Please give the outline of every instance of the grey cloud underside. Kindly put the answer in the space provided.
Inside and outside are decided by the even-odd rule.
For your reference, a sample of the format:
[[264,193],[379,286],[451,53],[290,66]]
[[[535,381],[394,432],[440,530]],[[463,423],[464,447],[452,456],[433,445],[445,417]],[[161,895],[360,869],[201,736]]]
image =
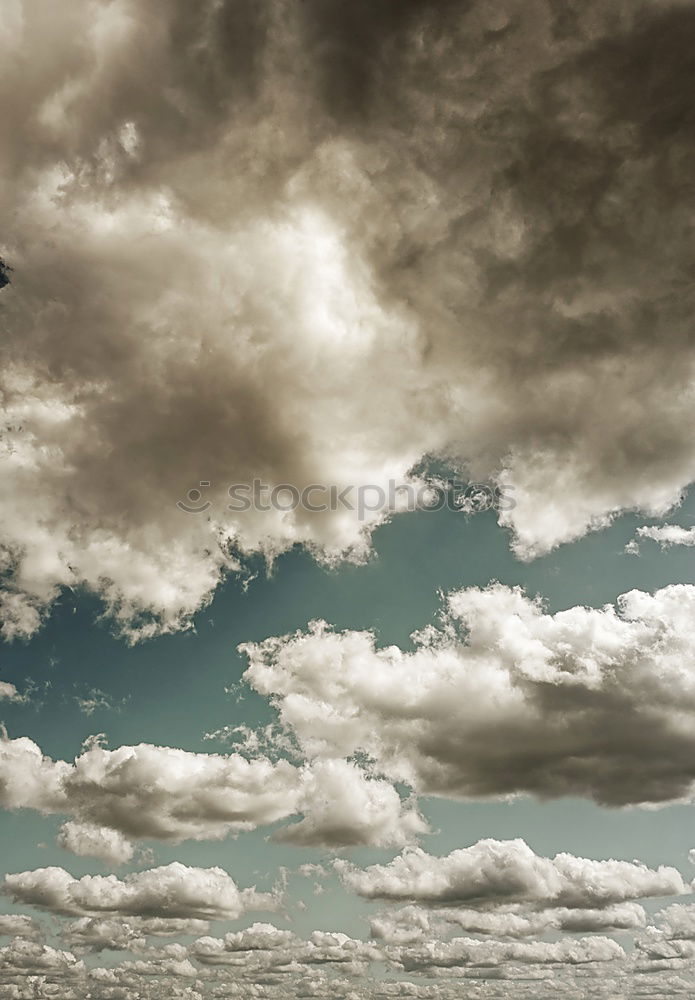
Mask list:
[[[95,3],[80,0],[65,13],[17,2],[6,18],[2,84],[16,96],[3,114],[3,258],[15,268],[2,292],[3,519],[5,636],[31,634],[62,585],[84,584],[101,594],[119,628],[135,639],[180,627],[249,552],[277,553],[299,541],[325,559],[362,558],[379,512],[365,526],[346,513],[225,512],[226,486],[260,476],[270,483],[375,483],[405,476],[426,454],[446,457],[476,478],[497,477],[515,485],[516,508],[502,516],[524,558],[576,537],[626,507],[663,514],[695,476],[693,417],[692,251],[690,234],[694,12],[687,4],[652,2],[606,4],[366,2]],[[211,481],[207,514],[186,516],[174,504],[201,481]]]
[[142,744],[110,751],[95,745],[70,763],[45,757],[38,746],[27,738],[0,740],[0,805],[7,809],[25,809],[67,816],[57,838],[61,846],[79,856],[95,857],[114,866],[132,860],[137,841],[152,840],[177,844],[186,840],[218,840],[295,816],[297,821],[276,830],[272,839],[302,847],[403,846],[430,829],[412,800],[403,800],[392,784],[343,759],[315,760],[297,767],[284,759],[273,761],[262,755],[250,759],[236,752],[227,755],[194,753],[178,749]]
[[[368,899],[417,902],[427,906],[474,906],[493,909],[510,904],[523,903],[537,908],[552,907],[567,911],[580,911],[573,916],[580,920],[582,911],[603,910],[628,901],[653,896],[676,896],[688,891],[680,873],[675,868],[662,866],[655,872],[639,864],[611,860],[598,862],[561,854],[552,859],[540,858],[521,840],[499,841],[489,839],[455,851],[445,857],[434,857],[419,848],[409,849],[386,865],[373,865],[362,871],[344,860],[335,861],[335,867],[347,887]],[[446,919],[463,924],[466,916],[455,912]],[[597,922],[597,917],[587,912],[586,919],[589,924]]]
[[308,758],[365,753],[380,773],[411,785],[419,794],[461,798],[525,793],[548,799],[575,794],[612,807],[693,799],[693,715],[695,639],[691,626],[695,588],[686,584],[667,587],[651,595],[634,590],[602,609],[575,607],[552,615],[518,589],[496,585],[457,591],[447,596],[441,623],[417,633],[412,653],[396,647],[379,648],[372,632],[335,632],[319,621],[307,631],[241,647],[249,659],[246,681],[275,704],[283,728],[297,740]]

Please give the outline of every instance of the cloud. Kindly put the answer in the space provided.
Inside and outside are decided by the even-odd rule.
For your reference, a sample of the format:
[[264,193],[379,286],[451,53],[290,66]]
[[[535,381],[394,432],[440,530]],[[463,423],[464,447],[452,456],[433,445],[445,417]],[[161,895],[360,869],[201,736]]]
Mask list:
[[134,853],[134,846],[129,840],[116,830],[91,824],[72,821],[68,821],[61,826],[58,838],[59,844],[67,850],[77,855],[98,858],[108,864],[120,865],[130,860]]
[[0,681],[0,701],[8,701],[18,703],[22,703],[28,700],[27,696],[20,693],[14,684],[10,683],[11,682]]
[[294,944],[298,940],[294,932],[280,929],[271,924],[263,923],[254,923],[250,928],[240,931],[227,934],[223,939],[208,937],[203,937],[196,941],[192,947],[194,954],[203,961],[212,964],[236,953],[267,951],[271,951]]
[[303,966],[341,967],[341,971],[356,975],[365,971],[367,963],[383,960],[384,955],[376,945],[353,938],[340,932],[313,931],[307,940],[303,940],[290,931],[280,930],[273,925],[256,923],[246,930],[230,933],[221,938],[203,937],[192,944],[190,955],[205,966],[230,966],[252,980],[266,970],[273,970],[284,977],[299,972]]
[[493,966],[509,962],[528,964],[557,964],[578,965],[597,962],[617,962],[625,958],[625,952],[617,942],[609,938],[597,937],[551,942],[522,942],[506,943],[482,941],[464,938],[456,938],[446,942],[431,942],[423,947],[405,947],[399,950],[397,960],[406,971],[436,967],[445,968],[455,968],[465,966]]
[[4,976],[15,974],[23,976],[48,974],[53,978],[69,979],[82,977],[85,970],[84,964],[70,952],[58,950],[43,944],[17,937],[10,944],[0,948],[0,973]]
[[658,912],[654,919],[656,924],[667,938],[681,940],[695,940],[695,906],[691,904],[674,904]]
[[37,936],[40,932],[39,927],[33,919],[25,915],[15,914],[0,914],[0,936],[4,936],[30,938]]
[[414,635],[415,649],[378,648],[372,632],[334,632],[324,623],[315,623],[306,631],[239,647],[249,660],[245,681],[275,704],[285,733],[293,735],[308,759],[366,753],[385,777],[411,785],[417,793],[456,797],[531,793],[546,799],[575,794],[609,805],[660,803],[691,798],[693,781],[695,678],[689,665],[695,661],[695,587],[677,584],[649,594],[633,590],[601,609],[574,607],[551,615],[520,590],[494,584],[484,589],[472,588],[453,592],[446,597],[442,622]]
[[439,909],[431,906],[409,905],[396,910],[387,910],[370,919],[371,934],[375,939],[392,944],[408,944],[437,936],[442,937],[455,926],[467,933],[504,939],[544,935],[549,931],[584,933],[620,930],[636,930],[646,927],[647,919],[644,908],[635,902],[622,902],[603,906],[599,909],[556,907],[547,909],[535,909],[531,899],[523,904],[502,902],[486,903],[487,909],[451,907]]
[[29,688],[23,693],[18,691],[16,686],[8,681],[0,681],[0,701],[11,701],[18,705],[25,705],[29,700]]
[[131,874],[120,880],[114,875],[102,876],[86,875],[77,880],[62,868],[52,867],[5,875],[5,892],[15,901],[57,914],[77,916],[113,915],[169,919],[236,919],[250,909],[277,909],[278,899],[274,893],[259,893],[254,889],[239,889],[228,873],[219,868],[196,868],[174,862],[165,866]]
[[695,528],[686,529],[679,526],[671,524],[672,525],[654,526],[642,526],[637,529],[637,535],[641,538],[645,538],[653,540],[659,543],[662,548],[666,548],[679,545],[688,546],[695,545]]
[[431,913],[425,908],[415,905],[410,905],[397,910],[386,911],[370,919],[370,930],[372,938],[387,944],[408,944],[425,939],[433,935],[433,923]]
[[300,822],[283,827],[273,836],[275,840],[300,846],[401,846],[430,831],[427,823],[413,804],[404,804],[395,788],[388,782],[381,780],[365,780],[364,774],[355,764],[342,760],[318,761],[306,769],[301,809],[307,813]]
[[677,895],[688,891],[680,873],[674,868],[663,865],[654,871],[639,863],[613,860],[597,861],[560,853],[552,859],[537,856],[523,840],[500,841],[487,839],[443,857],[435,857],[418,848],[408,848],[386,865],[374,865],[362,870],[341,859],[333,863],[346,887],[367,899],[417,902],[433,906],[442,905],[494,906],[503,903],[523,902],[546,906],[595,909],[645,897]]
[[[516,506],[502,515],[523,558],[546,551],[632,507],[662,516],[694,478],[690,255],[691,55],[695,17],[689,5],[648,0],[607,6],[596,1],[564,11],[540,1],[491,7],[481,2],[307,2],[290,9],[281,0],[186,3],[76,0],[65,18],[26,4],[7,14],[1,75],[4,91],[16,95],[2,122],[3,224],[2,315],[2,619],[6,638],[33,634],[62,587],[84,586],[100,595],[116,627],[133,640],[187,626],[224,575],[259,550],[270,556],[301,543],[322,559],[363,558],[380,511],[364,526],[352,512],[226,511],[233,483],[368,485],[403,479],[424,456],[442,456],[478,480],[490,477],[514,483]],[[201,514],[185,514],[175,506],[193,487],[203,493]]]
[[179,749],[142,744],[109,750],[94,742],[71,764],[43,756],[39,747],[27,738],[11,739],[0,740],[0,806],[73,815],[60,829],[59,844],[77,855],[96,857],[108,863],[120,864],[132,859],[135,840],[152,839],[176,843],[186,840],[216,840],[296,815],[304,817],[276,832],[275,839],[303,846],[402,846],[429,829],[413,803],[402,799],[389,782],[371,777],[355,764],[342,760],[322,761],[296,766],[285,760],[274,762],[265,757],[249,759],[237,753],[226,755],[194,753]]
[[118,830],[128,837],[169,840],[198,839],[220,839],[230,832],[253,828],[257,824],[271,823],[293,811],[297,796],[296,769],[283,760],[275,764],[264,758],[248,760],[240,755],[198,754],[172,748],[140,744],[111,751],[95,746],[77,758],[64,782],[67,806],[91,822]]
[[[690,941],[667,941],[655,926],[638,932],[635,951],[627,955],[619,943],[602,935],[580,938],[570,935],[554,940],[495,939],[484,929],[483,938],[442,936],[439,917],[464,911],[411,906],[390,913],[395,922],[421,926],[420,938],[400,939],[387,934],[366,942],[341,932],[317,930],[302,938],[292,930],[261,922],[216,937],[205,934],[190,943],[145,941],[148,935],[193,934],[200,919],[149,917],[107,913],[72,920],[61,927],[61,937],[75,952],[117,949],[127,956],[109,967],[88,968],[71,953],[35,946],[31,953],[20,940],[10,975],[18,987],[11,1000],[34,996],[122,1000],[141,995],[154,1000],[195,1000],[249,996],[271,1000],[287,996],[376,1000],[382,997],[412,997],[421,1000],[456,1000],[464,978],[470,996],[549,998],[560,995],[611,996],[627,991],[632,996],[689,995],[686,986],[692,975]],[[86,887],[79,902],[122,903],[122,884],[112,877],[109,891],[103,885]],[[40,985],[23,975],[22,967],[37,970],[41,959],[45,962]],[[501,910],[479,910],[476,916],[504,916]],[[541,918],[547,911],[525,910],[528,919]],[[599,912],[627,908],[632,904],[612,904]],[[169,905],[182,893],[165,892]],[[82,890],[75,890],[70,901],[73,906]],[[401,975],[407,970],[413,981],[404,982]],[[673,973],[682,973],[679,989]],[[148,909],[153,901],[148,889]],[[90,877],[78,881],[83,887]]]
[[[195,942],[190,949],[190,957],[204,965],[218,968],[229,967],[234,969],[234,979],[253,983],[278,981],[314,965],[340,968],[341,973],[363,977],[364,962],[386,962],[393,968],[424,973],[437,969],[470,968],[484,973],[486,977],[494,978],[496,969],[507,978],[525,977],[517,971],[519,966],[548,965],[573,967],[598,963],[622,963],[626,954],[618,943],[605,937],[563,940],[552,942],[517,942],[483,941],[467,938],[455,938],[449,941],[428,938],[417,944],[374,946],[342,934],[315,932],[305,942],[288,932],[267,924],[256,924],[247,930],[228,934],[223,938],[204,937]],[[393,981],[382,985],[387,996],[398,986]],[[420,992],[407,990],[403,995],[419,997]],[[317,995],[322,996],[329,992],[324,983]]]
[[65,762],[55,762],[43,755],[39,747],[26,736],[11,741],[4,732],[0,741],[0,804],[7,809],[29,808],[48,813],[59,811],[64,807],[66,799],[62,783],[71,770],[70,765]]
[[206,933],[209,928],[208,920],[197,919],[149,917],[131,917],[127,920],[109,917],[81,917],[64,926],[61,935],[73,950],[86,949],[92,952],[99,952],[105,950],[127,950],[134,951],[144,949],[147,936],[166,937],[182,935],[198,935]]
[[91,716],[96,710],[107,710],[120,711],[126,703],[128,699],[126,698],[116,702],[113,702],[108,694],[97,688],[91,688],[84,697],[76,696],[74,700],[81,710],[86,716]]

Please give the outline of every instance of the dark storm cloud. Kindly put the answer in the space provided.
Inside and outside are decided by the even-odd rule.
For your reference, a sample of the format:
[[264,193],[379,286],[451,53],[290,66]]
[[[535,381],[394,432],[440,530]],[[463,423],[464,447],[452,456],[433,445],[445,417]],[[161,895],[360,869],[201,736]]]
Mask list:
[[360,125],[382,116],[384,91],[397,100],[397,90],[407,63],[408,48],[416,36],[428,30],[441,37],[474,5],[468,0],[407,0],[395,3],[390,0],[337,0],[329,4],[321,0],[308,0],[302,4],[302,31],[318,78],[320,99],[335,125]]
[[[7,583],[1,607],[5,636],[31,635],[63,585],[84,585],[100,594],[121,629],[133,639],[181,627],[248,552],[275,554],[302,543],[323,559],[364,558],[373,524],[333,513],[227,512],[226,488],[233,482],[376,484],[403,478],[426,454],[449,458],[474,476],[514,482],[516,507],[503,515],[519,555],[529,558],[635,507],[661,515],[695,477],[693,299],[692,205],[694,12],[687,4],[650,1],[599,4],[389,0],[166,3],[161,0],[78,0],[68,8],[12,0],[5,15],[0,70],[9,101],[0,126],[4,177],[0,255],[15,269],[2,295],[2,570]],[[175,500],[208,481],[213,509],[205,518],[182,517]]]

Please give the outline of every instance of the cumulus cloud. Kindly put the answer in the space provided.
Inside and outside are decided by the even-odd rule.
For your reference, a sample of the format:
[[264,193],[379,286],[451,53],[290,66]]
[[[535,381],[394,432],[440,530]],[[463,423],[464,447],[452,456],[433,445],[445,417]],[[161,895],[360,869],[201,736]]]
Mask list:
[[7,809],[29,808],[48,813],[60,811],[66,802],[63,781],[71,771],[70,765],[65,762],[56,762],[43,755],[39,747],[26,736],[11,741],[3,731],[0,741],[0,804]]
[[690,940],[695,940],[695,904],[674,904],[658,912],[655,916],[655,923],[667,938],[671,939]]
[[87,823],[68,821],[61,826],[58,838],[59,844],[67,850],[77,855],[98,858],[106,863],[118,865],[129,861],[134,853],[134,844],[116,830]]
[[[99,951],[111,946],[125,947],[128,956],[115,965],[86,969],[66,983],[60,974],[43,976],[39,997],[50,996],[123,1000],[138,996],[161,1000],[168,997],[190,1000],[249,997],[278,1000],[287,995],[325,1000],[332,996],[353,1000],[376,1000],[383,997],[411,997],[420,1000],[455,1000],[466,980],[466,995],[506,1000],[512,996],[535,1000],[566,995],[588,997],[689,995],[685,984],[693,982],[689,942],[665,940],[662,932],[651,926],[636,940],[637,949],[628,956],[619,943],[604,936],[527,941],[455,936],[445,941],[429,920],[438,919],[436,910],[412,906],[398,912],[405,919],[421,914],[423,934],[420,939],[363,941],[344,933],[319,930],[302,937],[293,931],[262,922],[215,937],[206,934],[190,943],[147,944],[144,939],[145,928],[157,924],[171,931],[178,922],[183,935],[192,930],[193,922],[181,919],[103,915],[77,918],[68,925],[63,936],[73,947]],[[18,991],[32,982],[17,976]],[[399,978],[382,978],[384,968]],[[413,981],[402,980],[406,971]]]
[[25,915],[15,914],[0,914],[0,935],[5,936],[30,938],[35,936],[40,933],[39,928],[35,921],[31,918]]
[[8,701],[17,703],[21,703],[28,700],[27,696],[20,693],[14,684],[10,683],[11,682],[0,681],[0,701]]
[[568,940],[556,942],[528,942],[505,944],[461,938],[448,942],[436,943],[425,949],[402,950],[399,957],[400,963],[406,970],[429,967],[442,967],[447,968],[470,965],[496,965],[508,962],[527,964],[562,964],[577,965],[598,962],[615,962],[625,958],[625,953],[617,941],[604,937],[591,937],[572,941]]
[[433,922],[431,913],[425,908],[415,905],[409,905],[397,910],[385,911],[370,919],[370,929],[372,938],[390,944],[408,944],[432,936],[433,930]]
[[402,801],[397,791],[389,782],[376,779],[366,780],[362,771],[355,764],[342,760],[317,761],[305,770],[305,780],[300,807],[306,814],[300,822],[281,828],[274,836],[275,840],[300,846],[322,845],[327,846],[399,846],[414,840],[419,835],[429,832],[429,827],[415,806]]
[[145,949],[147,937],[161,938],[182,935],[197,936],[206,933],[209,928],[209,921],[200,919],[149,917],[112,918],[114,917],[81,917],[68,923],[62,928],[61,935],[73,950],[85,949],[94,952],[106,950],[128,950],[132,951]]
[[[507,978],[524,978],[518,966],[589,966],[599,963],[621,963],[626,954],[618,943],[605,937],[574,939],[551,942],[516,942],[484,941],[468,938],[454,938],[446,942],[431,938],[416,944],[381,944],[377,947],[342,934],[315,932],[305,942],[289,932],[267,924],[256,924],[247,930],[228,934],[223,938],[203,937],[190,947],[190,957],[206,966],[233,969],[235,978],[258,982],[285,980],[306,966],[338,967],[343,974],[361,976],[365,961],[387,962],[393,969],[432,974],[434,970],[458,969],[485,970],[486,976],[495,977],[495,971]],[[399,995],[396,982],[381,985],[385,995]],[[405,990],[404,996],[431,995],[414,988]],[[321,989],[315,995],[322,996],[329,992],[324,983]],[[370,991],[366,995],[381,995]],[[419,989],[428,990],[424,983]]]
[[259,893],[254,889],[239,889],[228,873],[219,868],[194,868],[173,861],[170,865],[131,874],[120,880],[114,875],[102,876],[87,875],[77,880],[62,868],[52,867],[5,875],[4,890],[14,901],[63,915],[86,916],[113,914],[124,916],[194,919],[235,919],[247,911],[255,909],[276,909],[279,901],[274,893]]
[[447,595],[442,623],[414,635],[415,651],[406,652],[396,647],[379,648],[371,632],[335,632],[323,623],[315,623],[306,631],[240,647],[250,661],[244,677],[255,690],[273,700],[285,731],[294,735],[307,757],[331,757],[366,752],[389,779],[406,782],[420,793],[457,797],[531,793],[544,798],[578,794],[608,805],[659,803],[690,797],[695,776],[695,675],[691,667],[695,659],[695,586],[674,584],[651,595],[633,590],[604,608],[573,607],[551,615],[519,589],[499,585],[466,589]]
[[77,959],[71,952],[59,950],[43,944],[22,938],[18,938],[0,949],[0,973],[6,975],[19,972],[22,976],[48,974],[54,978],[78,978],[86,971],[83,962]]
[[[232,483],[376,485],[403,478],[426,455],[442,456],[474,477],[512,481],[517,505],[503,515],[519,554],[530,557],[634,507],[662,515],[694,477],[690,254],[690,93],[695,16],[687,4],[659,0],[571,5],[464,2],[286,3],[78,0],[64,18],[17,0],[5,18],[1,84],[15,97],[2,122],[3,191],[2,298],[2,615],[6,637],[32,634],[62,586],[83,585],[100,594],[117,626],[133,639],[181,627],[250,551],[273,555],[299,542],[326,559],[364,556],[377,511],[365,526],[351,511],[226,511]],[[193,515],[175,507],[193,487],[203,494]]]
[[464,966],[493,966],[508,962],[527,964],[562,964],[577,965],[598,962],[616,962],[625,958],[625,952],[617,942],[609,938],[596,936],[589,938],[551,942],[522,942],[506,943],[482,941],[465,938],[455,938],[447,942],[429,942],[423,947],[403,947],[398,953],[397,962],[408,971],[432,967],[449,968]]
[[442,937],[455,926],[467,933],[504,939],[543,935],[549,931],[583,933],[622,930],[638,930],[647,926],[647,918],[644,908],[634,901],[604,905],[600,909],[559,907],[534,910],[532,899],[522,904],[486,901],[485,908],[454,907],[438,908],[412,904],[395,910],[387,910],[370,919],[372,937],[390,944],[406,944],[437,936]]
[[264,757],[249,759],[237,753],[226,755],[194,753],[179,749],[142,744],[109,750],[94,742],[71,764],[43,756],[39,747],[27,738],[0,740],[0,806],[74,815],[60,828],[59,844],[77,855],[96,857],[108,863],[120,864],[132,859],[135,840],[152,839],[172,842],[217,839],[297,815],[303,818],[276,832],[275,839],[303,846],[402,846],[429,829],[413,803],[402,799],[389,782],[370,776],[356,764],[343,760],[319,761],[299,766],[284,760],[274,762]]
[[373,865],[361,870],[343,859],[334,863],[345,885],[365,898],[398,901],[410,901],[433,905],[473,905],[483,907],[507,902],[530,902],[544,906],[593,909],[644,897],[677,895],[688,891],[680,873],[674,867],[662,866],[653,870],[637,862],[589,860],[563,853],[551,859],[537,856],[523,840],[501,841],[486,839],[442,857],[432,856],[420,848],[408,848],[386,865]]
[[637,529],[637,535],[641,538],[646,538],[658,542],[662,548],[666,548],[679,545],[688,546],[695,545],[695,528],[686,529],[680,526],[671,524],[672,525],[654,526],[642,526]]
[[273,925],[256,923],[246,930],[227,934],[224,938],[203,937],[194,942],[190,950],[191,956],[204,965],[233,967],[251,978],[266,970],[273,970],[285,977],[303,966],[341,967],[341,971],[356,975],[365,970],[367,963],[382,960],[385,956],[375,944],[355,939],[341,932],[315,931],[304,941],[292,932],[278,929]]

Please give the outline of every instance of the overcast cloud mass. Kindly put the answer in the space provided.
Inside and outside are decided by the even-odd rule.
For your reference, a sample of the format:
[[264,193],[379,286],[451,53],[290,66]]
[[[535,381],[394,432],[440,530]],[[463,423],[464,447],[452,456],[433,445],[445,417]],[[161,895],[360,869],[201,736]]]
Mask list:
[[[0,1000],[396,1000],[658,1000],[695,995],[695,824],[695,576],[687,559],[695,542],[688,490],[695,479],[695,253],[695,4],[686,0],[0,0],[0,668],[0,796],[4,860],[0,880]],[[447,479],[487,487],[496,511],[409,511],[405,486],[442,488]],[[420,567],[441,603],[425,607],[413,580]],[[453,583],[449,566],[463,536],[472,541]]]
[[[85,586],[99,593],[117,624],[133,637],[179,628],[210,595],[221,575],[256,550],[272,556],[299,541],[324,559],[363,557],[378,511],[363,523],[351,512],[228,511],[227,487],[261,478],[265,483],[361,485],[403,481],[425,456],[445,458],[473,479],[511,482],[516,506],[501,514],[519,554],[527,558],[580,535],[625,508],[664,513],[695,476],[690,215],[693,141],[690,91],[695,14],[689,3],[521,3],[207,0],[203,3],[72,0],[66,10],[30,0],[4,0],[2,84],[14,97],[3,116],[2,256],[13,269],[2,293],[4,630],[8,637],[32,634],[62,586]],[[197,487],[209,509],[188,516],[175,506]]]

